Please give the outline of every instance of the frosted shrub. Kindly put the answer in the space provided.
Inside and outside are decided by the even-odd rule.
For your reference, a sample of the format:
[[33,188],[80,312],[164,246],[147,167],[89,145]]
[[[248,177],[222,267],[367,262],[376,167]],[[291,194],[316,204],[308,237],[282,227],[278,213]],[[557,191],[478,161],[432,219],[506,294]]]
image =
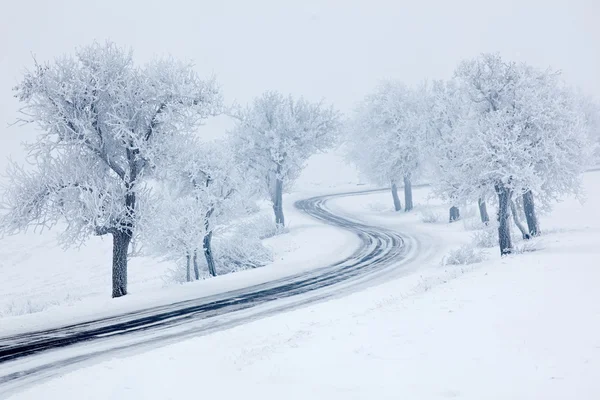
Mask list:
[[474,232],[472,236],[472,243],[475,247],[486,248],[491,248],[496,246],[498,242],[498,232],[496,226],[489,226],[484,229]]
[[481,262],[485,260],[485,253],[471,245],[463,245],[463,246],[455,250],[450,251],[446,257],[442,261],[442,266],[451,265],[465,265],[477,263]]
[[241,231],[229,237],[219,240],[215,240],[215,260],[218,273],[222,274],[261,267],[272,262],[273,256],[270,250],[263,245],[260,239],[256,235],[248,236]]
[[[177,263],[174,267],[167,270],[166,275],[162,279],[165,286],[172,284],[181,284],[187,282],[186,260],[183,257],[181,260],[177,261]],[[206,268],[206,264],[204,260],[201,260],[204,262],[200,265],[203,265],[202,269],[203,279],[209,275],[205,272]]]
[[0,304],[0,317],[17,316],[41,312],[53,307],[64,304],[73,304],[73,303],[81,300],[81,298],[77,296],[73,296],[72,294],[67,294],[63,297],[44,300],[20,299],[12,300],[4,305]]
[[463,219],[463,225],[465,230],[468,231],[475,231],[484,229],[487,227],[484,223],[483,224],[479,218],[480,217],[475,218],[471,217],[472,218],[467,218]]
[[541,241],[537,240],[529,240],[523,242],[517,246],[513,247],[513,252],[517,254],[521,254],[533,252],[541,250],[543,247]]
[[430,209],[426,209],[422,211],[421,210],[420,217],[422,222],[425,223],[439,223],[442,218],[441,214],[434,211]]
[[22,315],[35,313],[43,311],[51,305],[51,303],[45,304],[37,302],[33,302],[29,299],[25,302],[17,302],[13,301],[5,305],[4,310],[0,310],[0,317],[7,316],[18,316]]
[[245,232],[252,236],[255,236],[262,240],[276,236],[285,233],[290,232],[288,228],[279,224],[276,224],[272,215],[265,213],[260,213],[249,221],[245,223],[240,227],[240,231]]
[[[215,237],[213,241],[213,253],[217,275],[221,275],[233,272],[249,269],[261,267],[272,262],[273,259],[272,252],[262,244],[261,240],[256,234],[260,232],[250,230],[251,224],[247,223],[238,227],[237,231],[220,236]],[[166,284],[187,282],[186,258],[183,257],[177,261],[176,267],[170,269],[164,279]],[[201,248],[198,253],[198,263],[200,271],[200,279],[204,279],[210,277],[206,260]]]

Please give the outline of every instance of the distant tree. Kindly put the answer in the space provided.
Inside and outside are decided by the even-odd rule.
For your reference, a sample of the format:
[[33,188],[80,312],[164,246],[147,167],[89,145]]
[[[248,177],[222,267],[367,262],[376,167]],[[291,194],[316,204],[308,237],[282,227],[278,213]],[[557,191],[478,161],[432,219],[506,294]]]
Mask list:
[[401,206],[397,193],[397,185],[399,181],[403,182],[405,197],[405,211],[409,211],[413,208],[412,181],[421,172],[425,145],[426,117],[424,91],[411,89],[398,82],[387,81],[382,83],[360,103],[349,126],[350,136],[350,148],[349,155],[362,173],[375,183],[385,185],[390,184],[396,212],[400,210]]
[[[393,156],[389,154],[395,147],[393,142],[384,144],[379,140],[375,140],[364,123],[367,122],[366,110],[362,107],[357,112],[356,118],[348,122],[348,130],[349,134],[345,143],[348,151],[346,159],[356,165],[361,174],[365,176],[368,181],[384,186],[390,186],[395,211],[402,211],[402,204],[398,192],[398,180],[403,178],[401,172],[395,167],[398,165],[392,162]],[[387,139],[393,139],[391,135]],[[383,139],[380,135],[377,139]],[[361,120],[362,117],[366,118]]]
[[600,102],[596,99],[579,92],[577,96],[580,106],[583,112],[586,125],[591,144],[593,145],[593,161],[596,165],[600,165]]
[[253,177],[259,190],[271,200],[277,225],[285,226],[282,195],[285,189],[289,189],[302,170],[308,158],[315,153],[326,149],[333,145],[340,127],[340,113],[331,107],[327,107],[322,103],[310,103],[302,98],[298,99],[270,91],[259,97],[249,106],[232,113],[237,123],[231,133],[237,154],[249,177]]
[[178,140],[183,133],[194,131],[205,118],[220,111],[222,101],[219,89],[213,80],[201,81],[191,67],[169,59],[152,62],[142,67],[134,66],[131,52],[118,48],[114,43],[96,44],[77,50],[75,57],[63,57],[50,64],[36,64],[16,88],[16,96],[24,105],[22,122],[38,124],[42,131],[36,142],[27,147],[35,168],[26,169],[13,165],[9,170],[10,182],[4,193],[4,200],[8,213],[1,219],[4,233],[16,233],[30,226],[52,226],[63,219],[67,224],[63,239],[66,245],[84,241],[91,235],[113,235],[112,296],[117,297],[127,294],[127,265],[128,249],[141,216],[139,204],[148,193],[144,179],[151,176],[157,163],[171,143]]

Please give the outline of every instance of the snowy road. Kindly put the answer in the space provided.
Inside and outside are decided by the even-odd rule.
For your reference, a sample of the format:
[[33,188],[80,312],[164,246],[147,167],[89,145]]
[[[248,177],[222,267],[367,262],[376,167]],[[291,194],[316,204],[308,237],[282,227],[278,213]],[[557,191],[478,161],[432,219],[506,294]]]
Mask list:
[[365,195],[374,191],[362,191],[316,197],[299,201],[295,205],[298,209],[323,222],[352,232],[360,238],[361,246],[349,257],[334,264],[296,275],[239,290],[122,315],[44,331],[39,331],[17,336],[0,338],[0,395],[7,394],[36,382],[76,368],[80,363],[147,349],[178,341],[185,337],[202,335],[295,308],[317,301],[345,294],[410,271],[414,266],[410,262],[418,252],[419,242],[413,236],[361,223],[346,216],[335,214],[327,208],[327,202],[334,198]]

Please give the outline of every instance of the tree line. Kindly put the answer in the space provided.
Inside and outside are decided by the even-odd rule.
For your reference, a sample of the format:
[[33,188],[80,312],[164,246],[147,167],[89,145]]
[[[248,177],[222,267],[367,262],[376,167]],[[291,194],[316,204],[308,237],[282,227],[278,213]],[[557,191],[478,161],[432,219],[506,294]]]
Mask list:
[[[148,254],[185,263],[186,280],[201,279],[201,260],[209,275],[216,276],[222,267],[213,247],[213,239],[223,228],[254,213],[258,198],[272,203],[276,231],[284,227],[283,193],[291,187],[310,155],[346,140],[350,159],[376,183],[390,185],[396,211],[402,208],[397,186],[404,186],[404,209],[413,209],[411,184],[424,175],[431,176],[434,193],[456,205],[478,201],[482,221],[488,222],[487,202],[497,204],[501,253],[509,254],[512,246],[508,221],[511,208],[524,207],[528,226],[523,235],[539,235],[535,200],[544,206],[559,196],[580,191],[579,178],[593,150],[588,134],[596,108],[565,86],[556,72],[503,61],[498,55],[486,55],[461,63],[450,81],[435,81],[412,88],[397,82],[384,82],[362,101],[352,117],[346,119],[331,105],[266,91],[247,106],[226,106],[221,88],[215,78],[199,78],[192,65],[168,58],[155,60],[143,66],[135,65],[132,52],[108,42],[78,49],[74,56],[64,56],[49,63],[35,63],[15,88],[15,96],[22,104],[19,121],[39,126],[39,137],[26,147],[31,165],[10,164],[2,196],[5,212],[0,222],[2,234],[15,234],[30,227],[42,228],[65,224],[61,239],[65,245],[81,244],[92,235],[112,237],[112,297],[127,295],[127,265],[133,242],[140,242]],[[225,264],[256,266],[266,263],[260,240],[247,240],[221,253]],[[202,125],[211,117],[223,114],[230,116],[235,125],[222,141],[202,141]]]
[[[411,181],[420,178],[430,182],[435,195],[453,205],[450,211],[450,223],[459,217],[459,206],[474,203],[478,205],[482,223],[489,224],[488,203],[496,205],[499,247],[502,255],[510,254],[513,248],[510,227],[510,215],[525,240],[540,234],[537,208],[547,210],[553,201],[570,194],[581,195],[581,174],[590,166],[596,145],[592,138],[600,132],[598,121],[598,105],[564,83],[559,72],[549,69],[538,69],[523,63],[505,61],[497,54],[484,54],[473,59],[461,61],[450,80],[425,82],[412,88],[395,81],[384,81],[358,105],[349,124],[348,155],[366,176],[376,183],[390,186],[395,209],[400,210],[401,204],[397,191],[397,183],[404,183],[405,211],[413,209]],[[520,221],[520,214],[525,216],[527,226]]]

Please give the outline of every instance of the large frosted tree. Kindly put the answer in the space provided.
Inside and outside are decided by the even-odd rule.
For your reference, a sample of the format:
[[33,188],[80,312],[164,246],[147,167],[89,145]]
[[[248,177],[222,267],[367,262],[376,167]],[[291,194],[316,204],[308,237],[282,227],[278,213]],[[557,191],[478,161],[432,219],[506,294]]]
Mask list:
[[[503,61],[499,55],[485,54],[475,59],[462,62],[456,70],[454,79],[458,88],[456,98],[466,104],[463,114],[452,128],[452,135],[457,138],[455,150],[457,157],[447,161],[455,176],[452,180],[457,185],[456,192],[465,198],[479,196],[484,191],[493,189],[497,197],[500,251],[503,255],[511,252],[512,246],[509,221],[511,202],[515,196],[530,196],[537,195],[540,201],[546,202],[569,193],[578,193],[580,186],[580,176],[587,166],[590,155],[590,149],[584,117],[574,95],[562,82],[558,73],[550,70],[538,70],[527,65]],[[524,198],[525,209],[530,229],[533,203],[528,207]]]
[[409,88],[401,83],[390,81],[384,81],[360,103],[350,124],[350,157],[368,178],[378,184],[390,184],[395,207],[397,211],[401,208],[396,185],[401,181],[404,185],[405,201],[405,211],[409,211],[413,208],[412,189],[412,181],[421,171],[426,132],[424,91]]
[[269,91],[259,97],[249,106],[232,113],[237,123],[231,133],[237,154],[247,171],[248,175],[254,178],[257,186],[272,202],[276,223],[282,227],[285,223],[282,194],[296,180],[310,156],[333,145],[340,127],[340,114],[331,106],[326,106],[322,103],[313,103],[301,98],[295,99],[291,96],[285,96],[277,92]]
[[152,175],[157,162],[183,133],[195,130],[205,118],[220,111],[222,101],[219,89],[213,80],[201,80],[190,66],[169,59],[155,61],[141,67],[134,64],[131,52],[117,47],[114,43],[95,44],[78,50],[74,57],[66,56],[46,64],[36,64],[16,88],[16,97],[23,103],[22,122],[37,124],[42,132],[27,149],[35,166],[25,169],[14,165],[9,171],[10,183],[5,190],[4,198],[8,211],[2,222],[4,232],[15,233],[32,226],[51,226],[60,221],[67,222],[63,238],[66,245],[83,241],[91,235],[113,235],[112,296],[117,297],[127,294],[127,267],[128,249],[140,217],[139,204],[147,191],[144,179]]

